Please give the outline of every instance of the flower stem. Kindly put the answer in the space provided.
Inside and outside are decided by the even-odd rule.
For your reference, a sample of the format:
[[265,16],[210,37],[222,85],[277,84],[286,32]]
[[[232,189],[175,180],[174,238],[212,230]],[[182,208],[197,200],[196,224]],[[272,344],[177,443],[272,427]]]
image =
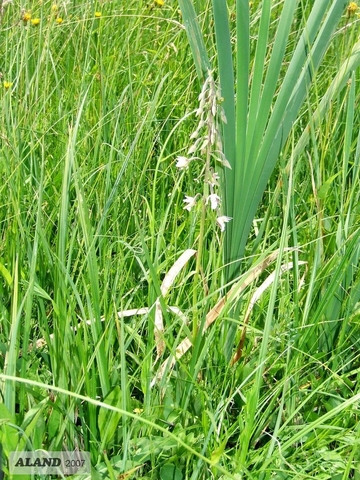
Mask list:
[[[197,302],[198,288],[202,282],[202,263],[204,243],[205,230],[206,218],[206,211],[207,207],[206,205],[207,199],[209,195],[209,185],[207,180],[209,176],[210,171],[211,145],[209,141],[207,147],[205,169],[205,177],[203,192],[203,198],[200,222],[199,238],[198,245],[194,280],[193,301],[193,305],[196,306]],[[197,314],[198,310],[195,311],[193,318],[193,341],[194,341],[198,332],[201,321],[201,316]]]

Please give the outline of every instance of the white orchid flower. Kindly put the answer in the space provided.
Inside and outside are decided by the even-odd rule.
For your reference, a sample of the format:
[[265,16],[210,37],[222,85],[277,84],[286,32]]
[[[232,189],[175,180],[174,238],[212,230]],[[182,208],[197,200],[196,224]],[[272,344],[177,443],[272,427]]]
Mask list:
[[217,194],[213,193],[209,195],[206,201],[206,205],[207,204],[210,202],[212,211],[213,210],[215,210],[219,207],[221,200],[221,199]]
[[178,156],[176,160],[177,161],[176,166],[176,167],[180,169],[184,169],[188,168],[189,164],[190,163],[192,159],[184,156]]
[[196,204],[196,197],[186,196],[185,195],[185,199],[182,201],[188,204],[184,206],[184,209],[191,211],[191,210]]
[[220,229],[223,233],[225,230],[225,224],[229,222],[233,218],[226,216],[219,216],[221,217],[217,217],[217,223],[220,228]]

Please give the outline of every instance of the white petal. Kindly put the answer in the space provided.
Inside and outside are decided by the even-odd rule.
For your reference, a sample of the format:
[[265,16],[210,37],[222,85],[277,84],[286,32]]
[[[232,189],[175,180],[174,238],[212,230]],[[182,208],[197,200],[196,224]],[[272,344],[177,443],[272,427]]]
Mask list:
[[211,112],[214,118],[216,115],[217,107],[216,102],[213,102],[213,104],[211,108]]
[[184,206],[184,209],[191,211],[191,210],[196,204],[196,198],[194,197],[189,196],[185,196],[185,199],[182,201],[188,204]]
[[197,141],[189,148],[188,153],[190,155],[196,152],[197,148],[198,141]]
[[188,158],[184,156],[178,156],[176,160],[177,160],[176,167],[180,169],[187,168],[191,160],[191,159]]
[[230,164],[226,158],[225,157],[222,161],[223,166],[227,168],[231,169],[231,165]]
[[213,172],[211,176],[211,177],[208,182],[212,187],[217,186],[218,186],[218,181],[220,178],[217,172]]
[[232,220],[232,218],[227,216],[219,216],[216,221],[219,226],[221,231],[223,232],[225,229],[225,224],[231,220]]
[[210,201],[212,210],[216,210],[219,206],[221,201],[220,197],[216,194],[210,194],[207,199],[206,203],[208,203]]

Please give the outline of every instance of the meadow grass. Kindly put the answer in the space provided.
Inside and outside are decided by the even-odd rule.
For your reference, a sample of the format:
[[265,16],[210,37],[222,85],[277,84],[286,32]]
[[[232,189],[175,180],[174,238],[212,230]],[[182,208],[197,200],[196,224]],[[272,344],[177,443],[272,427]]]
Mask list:
[[[0,108],[0,234],[0,434],[6,478],[10,478],[7,460],[10,451],[29,449],[90,451],[92,466],[91,478],[192,479],[360,479],[359,385],[360,379],[359,173],[360,169],[359,100],[359,20],[355,13],[332,1],[268,2],[244,2],[236,17],[235,2],[170,2],[120,1],[55,3],[35,0],[24,5],[14,0],[0,8]],[[203,181],[207,163],[193,160],[187,169],[176,168],[176,158],[187,155],[198,123],[199,95],[210,68],[217,86],[235,88],[241,116],[249,116],[249,129],[229,132],[236,123],[235,108],[226,95],[222,104],[228,119],[221,125],[225,152],[231,163],[237,161],[231,139],[249,141],[241,147],[250,160],[271,138],[265,118],[256,123],[257,108],[279,113],[282,82],[294,58],[302,58],[296,48],[314,3],[313,23],[328,6],[334,10],[332,30],[317,73],[311,61],[307,66],[312,82],[293,120],[279,115],[288,133],[267,168],[269,176],[259,197],[253,179],[259,164],[246,163],[247,178],[215,162],[219,176],[222,213],[233,217],[222,232],[216,222],[216,212],[201,206],[201,197],[210,193]],[[247,37],[248,66],[236,78],[224,77],[222,60],[241,54],[239,36]],[[281,62],[269,59],[277,41],[284,47]],[[279,22],[290,29],[288,41],[276,37]],[[190,212],[184,209],[184,195],[198,198]],[[279,75],[264,82],[259,78],[270,68]],[[243,217],[247,194],[253,190],[259,204],[251,200]],[[213,159],[209,145],[204,153],[209,162]],[[218,69],[217,59],[222,47],[225,52]],[[245,84],[254,86],[251,96]]]

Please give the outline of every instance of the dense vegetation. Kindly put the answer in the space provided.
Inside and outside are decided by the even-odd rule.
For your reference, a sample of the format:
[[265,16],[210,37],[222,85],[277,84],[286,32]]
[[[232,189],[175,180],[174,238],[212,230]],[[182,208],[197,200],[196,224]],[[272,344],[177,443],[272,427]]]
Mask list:
[[[0,11],[0,235],[0,441],[3,446],[3,467],[9,479],[7,457],[13,450],[81,450],[91,452],[92,479],[269,479],[360,479],[359,389],[360,385],[360,196],[359,73],[360,51],[358,5],[340,0],[295,0],[290,32],[267,111],[263,110],[243,137],[274,112],[284,78],[312,8],[342,8],[317,71],[309,71],[310,82],[295,118],[287,125],[264,191],[248,230],[238,230],[246,201],[242,189],[257,190],[259,158],[250,155],[240,169],[229,168],[223,154],[230,151],[226,91],[220,91],[219,59],[223,53],[215,33],[221,19],[208,0],[194,1],[201,37],[196,42],[203,56],[194,60],[195,39],[191,35],[191,8],[186,0],[75,2],[30,1],[22,5],[16,0],[3,2]],[[244,82],[262,91],[284,8],[292,8],[288,0],[249,2],[249,74]],[[228,2],[229,38],[235,55],[242,48],[238,36],[235,1]],[[264,42],[264,63],[257,62],[268,7],[268,35]],[[204,141],[195,153],[188,152],[198,137]],[[247,2],[238,1],[238,9],[248,10]],[[234,98],[242,98],[238,82]],[[235,255],[239,244],[244,246],[239,258]],[[248,111],[258,103],[255,93]]]

